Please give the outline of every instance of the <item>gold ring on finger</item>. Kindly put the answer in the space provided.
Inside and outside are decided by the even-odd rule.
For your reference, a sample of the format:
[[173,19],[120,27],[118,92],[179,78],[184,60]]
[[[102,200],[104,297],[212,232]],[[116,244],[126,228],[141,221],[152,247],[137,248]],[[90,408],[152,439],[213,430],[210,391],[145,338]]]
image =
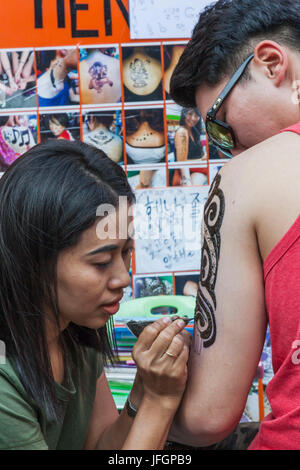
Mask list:
[[167,351],[165,354],[171,357],[175,358],[179,357],[178,356]]

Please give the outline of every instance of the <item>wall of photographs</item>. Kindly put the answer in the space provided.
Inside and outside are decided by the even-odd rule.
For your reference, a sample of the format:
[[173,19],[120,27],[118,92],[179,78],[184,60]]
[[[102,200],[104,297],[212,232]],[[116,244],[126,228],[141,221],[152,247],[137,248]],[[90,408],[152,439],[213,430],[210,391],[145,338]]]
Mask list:
[[[84,5],[69,2],[17,2],[12,0],[3,7],[9,22],[3,25],[4,31],[0,40],[0,176],[16,159],[33,146],[49,139],[79,140],[98,147],[123,168],[136,195],[135,230],[143,235],[135,241],[135,252],[132,258],[131,281],[122,301],[153,295],[168,294],[195,296],[200,272],[200,230],[203,208],[213,178],[226,161],[207,141],[203,123],[196,109],[183,109],[172,101],[170,94],[170,78],[187,41],[171,35],[140,42],[129,35],[128,0],[120,2],[104,2],[111,7],[103,9],[103,3],[95,0],[87,0]],[[272,378],[270,343],[268,333],[262,359],[265,367],[264,385]],[[257,420],[257,397],[247,410],[247,418]],[[164,18],[171,21],[177,11],[173,1],[171,10],[164,10]],[[140,16],[143,23],[144,9]],[[169,229],[165,234],[164,223]],[[14,15],[17,7],[20,14]],[[144,25],[139,30],[144,34]]]
[[[201,220],[201,209],[206,199],[209,186],[216,172],[225,162],[215,149],[208,146],[203,123],[196,109],[183,109],[171,100],[169,87],[171,75],[185,46],[185,41],[134,42],[132,43],[36,48],[0,50],[0,172],[5,171],[12,162],[35,144],[51,139],[81,140],[102,149],[108,156],[124,168],[131,186],[135,190],[141,213],[136,216],[136,224],[152,224],[154,218],[161,214],[165,217],[175,215],[167,208],[175,205],[183,207],[188,201]],[[180,241],[170,234],[165,241],[138,241],[132,265],[132,284],[125,298],[139,297],[147,292],[169,292],[180,294],[185,292],[184,285],[195,286],[200,267],[200,244],[191,246],[182,236]],[[159,205],[165,209],[158,211]]]

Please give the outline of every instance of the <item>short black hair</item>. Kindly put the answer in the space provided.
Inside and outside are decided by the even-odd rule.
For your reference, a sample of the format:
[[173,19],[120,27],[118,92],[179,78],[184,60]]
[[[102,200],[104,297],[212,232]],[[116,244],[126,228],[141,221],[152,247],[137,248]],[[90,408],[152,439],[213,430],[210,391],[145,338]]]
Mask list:
[[[227,77],[232,75],[242,63],[254,50],[256,46],[261,40],[270,39],[300,52],[300,1],[290,0],[220,0],[205,8],[196,25],[191,38],[179,60],[171,78],[170,87],[170,94],[174,101],[184,107],[195,107],[195,92],[197,87],[203,84],[214,87]],[[242,80],[250,79],[250,74],[246,71]]]
[[114,112],[109,113],[108,111],[102,112],[98,112],[92,111],[88,113],[87,114],[86,116],[89,122],[92,119],[90,118],[94,118],[98,124],[103,124],[109,130],[112,125],[115,118],[114,113]]

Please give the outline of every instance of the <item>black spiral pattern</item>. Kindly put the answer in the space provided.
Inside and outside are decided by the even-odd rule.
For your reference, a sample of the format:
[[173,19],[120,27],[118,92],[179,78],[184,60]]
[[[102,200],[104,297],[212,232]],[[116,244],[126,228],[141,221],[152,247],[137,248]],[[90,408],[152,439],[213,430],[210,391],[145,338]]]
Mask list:
[[215,287],[217,275],[221,243],[220,231],[225,211],[225,201],[223,191],[219,188],[222,176],[218,173],[213,181],[204,210],[202,229],[202,242],[201,269],[199,285],[197,295],[195,317],[195,324],[199,332],[203,342],[203,347],[209,347],[214,343],[216,336],[216,323],[215,316],[216,304]]

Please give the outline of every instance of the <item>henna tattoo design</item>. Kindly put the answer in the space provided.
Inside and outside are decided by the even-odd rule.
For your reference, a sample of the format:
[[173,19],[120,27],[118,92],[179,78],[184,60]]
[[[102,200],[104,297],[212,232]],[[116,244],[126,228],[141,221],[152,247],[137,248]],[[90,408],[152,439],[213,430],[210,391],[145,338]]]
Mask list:
[[89,89],[94,89],[98,92],[96,93],[101,93],[103,88],[105,84],[107,84],[112,87],[113,86],[113,82],[108,78],[107,73],[108,75],[107,65],[104,65],[100,62],[95,62],[89,69],[89,73],[92,77],[89,84]]
[[133,81],[133,86],[136,88],[141,88],[147,86],[149,78],[149,74],[146,69],[145,64],[150,64],[150,60],[143,60],[136,58],[135,58],[133,62],[131,62],[129,66],[130,70],[130,76]]
[[[217,275],[221,243],[220,230],[224,216],[225,206],[225,201],[223,192],[219,187],[221,180],[219,172],[213,181],[204,210],[202,229],[202,242],[201,269],[200,278],[197,295],[195,317],[195,326],[198,334],[201,338],[203,347],[207,348],[215,342],[216,334],[216,323],[215,316],[216,304],[215,287]],[[196,352],[200,352],[201,347],[196,340],[195,344]]]

